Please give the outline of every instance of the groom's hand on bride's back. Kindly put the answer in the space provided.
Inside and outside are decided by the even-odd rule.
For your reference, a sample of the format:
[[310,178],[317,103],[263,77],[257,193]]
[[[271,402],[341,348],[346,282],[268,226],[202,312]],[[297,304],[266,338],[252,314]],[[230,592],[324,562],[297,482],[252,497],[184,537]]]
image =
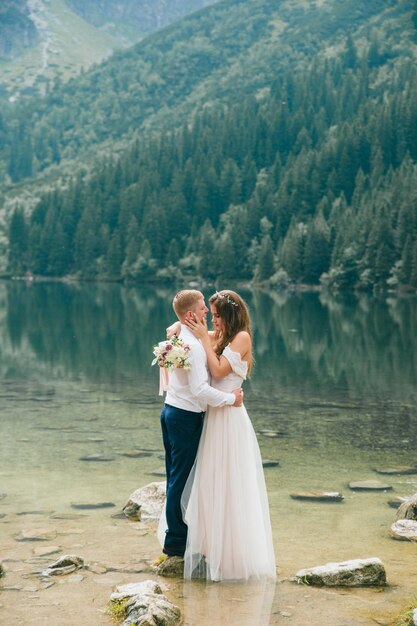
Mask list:
[[243,391],[240,387],[240,389],[234,390],[233,392],[235,396],[235,401],[233,405],[233,406],[238,407],[242,405],[243,403]]

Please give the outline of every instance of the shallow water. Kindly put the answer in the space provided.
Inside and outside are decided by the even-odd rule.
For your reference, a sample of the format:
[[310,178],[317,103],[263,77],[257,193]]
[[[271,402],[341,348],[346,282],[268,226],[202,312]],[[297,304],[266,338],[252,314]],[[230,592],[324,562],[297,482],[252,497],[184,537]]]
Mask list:
[[[417,299],[407,298],[337,300],[317,294],[271,295],[245,292],[253,316],[256,363],[252,379],[245,387],[245,402],[257,433],[263,457],[279,461],[279,467],[265,469],[278,568],[277,586],[210,585],[169,581],[167,595],[182,608],[188,626],[292,624],[329,624],[333,626],[388,623],[416,589],[416,544],[389,539],[387,530],[396,517],[386,500],[395,495],[408,495],[417,492],[417,476],[382,476],[373,471],[378,467],[416,465],[417,403],[417,341],[415,331]],[[163,465],[156,368],[150,368],[152,345],[162,338],[170,319],[173,292],[106,285],[73,286],[58,284],[1,283],[0,288],[0,495],[0,553],[6,572],[0,597],[0,618],[13,612],[15,624],[54,624],[89,624],[111,624],[103,612],[113,585],[154,576],[146,571],[146,562],[160,555],[152,524],[135,524],[116,517],[133,489],[163,477],[156,475]],[[379,555],[386,566],[389,584],[385,590],[322,590],[298,586],[288,580],[299,569],[328,562]],[[40,589],[38,580],[27,576],[38,566],[31,561],[34,549],[51,544],[105,566],[107,573],[84,572],[82,582],[63,578],[48,590]],[[328,504],[294,501],[288,494],[302,490],[342,491],[344,503]],[[393,492],[363,493],[350,491],[349,481],[376,478],[392,485]],[[49,532],[49,541],[19,541],[19,532],[38,528]],[[109,502],[115,506],[96,510],[75,509],[74,504]],[[142,459],[128,456],[137,449],[149,452]],[[261,432],[275,431],[274,438]],[[77,603],[76,615],[70,608]]]

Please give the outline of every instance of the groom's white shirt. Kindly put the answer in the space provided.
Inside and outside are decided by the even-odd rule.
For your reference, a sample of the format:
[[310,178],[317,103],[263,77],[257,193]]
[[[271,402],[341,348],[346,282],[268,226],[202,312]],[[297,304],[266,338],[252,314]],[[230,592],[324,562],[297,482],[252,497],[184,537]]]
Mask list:
[[209,381],[209,373],[207,367],[207,357],[204,349],[200,341],[191,332],[186,326],[181,324],[181,331],[179,336],[184,342],[190,346],[191,369],[188,371],[180,368],[176,368],[170,373],[168,389],[166,396],[165,402],[170,405],[185,410],[195,412],[203,412],[207,410],[207,406],[216,406],[233,405],[235,401],[235,395],[218,390],[210,386]]

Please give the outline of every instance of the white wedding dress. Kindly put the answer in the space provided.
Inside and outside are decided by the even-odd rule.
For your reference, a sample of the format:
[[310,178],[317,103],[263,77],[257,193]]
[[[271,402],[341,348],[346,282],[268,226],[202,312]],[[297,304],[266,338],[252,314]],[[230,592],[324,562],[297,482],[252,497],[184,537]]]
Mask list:
[[[214,581],[259,579],[264,577],[275,578],[276,572],[267,494],[260,451],[253,427],[245,407],[224,406],[220,408],[210,407],[206,416],[196,459],[182,496],[183,517],[188,526],[187,545],[184,560],[184,577],[189,579],[196,577]],[[247,363],[241,359],[240,353],[232,351],[228,345],[222,354],[232,366],[232,373],[221,379],[212,379],[212,386],[228,392],[240,387],[247,374]]]

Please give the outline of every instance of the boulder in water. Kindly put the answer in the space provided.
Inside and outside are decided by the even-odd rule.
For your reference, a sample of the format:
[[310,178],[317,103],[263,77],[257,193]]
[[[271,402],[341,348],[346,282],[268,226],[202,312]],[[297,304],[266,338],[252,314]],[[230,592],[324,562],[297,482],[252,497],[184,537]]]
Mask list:
[[163,508],[166,496],[166,481],[161,482],[152,482],[145,486],[138,489],[129,496],[129,499],[122,510],[129,519],[133,519],[137,521],[143,519],[159,519]]
[[408,541],[417,541],[417,521],[409,519],[400,519],[395,522],[391,525],[389,533],[393,539]]
[[413,520],[417,520],[417,493],[410,497],[405,500],[400,506],[397,513],[397,520],[406,519]]
[[365,559],[358,559],[335,563],[329,563],[325,565],[304,569],[296,573],[295,578],[295,582],[320,586],[328,586],[332,587],[341,586],[355,587],[364,586],[380,586],[386,584],[386,574],[384,566],[379,558],[369,558]]
[[111,595],[111,602],[114,607],[123,606],[123,611],[126,619],[121,626],[155,626],[155,624],[160,624],[166,626],[178,626],[181,622],[181,611],[165,597],[159,584],[150,580],[139,583],[133,583],[117,587],[116,592]]

